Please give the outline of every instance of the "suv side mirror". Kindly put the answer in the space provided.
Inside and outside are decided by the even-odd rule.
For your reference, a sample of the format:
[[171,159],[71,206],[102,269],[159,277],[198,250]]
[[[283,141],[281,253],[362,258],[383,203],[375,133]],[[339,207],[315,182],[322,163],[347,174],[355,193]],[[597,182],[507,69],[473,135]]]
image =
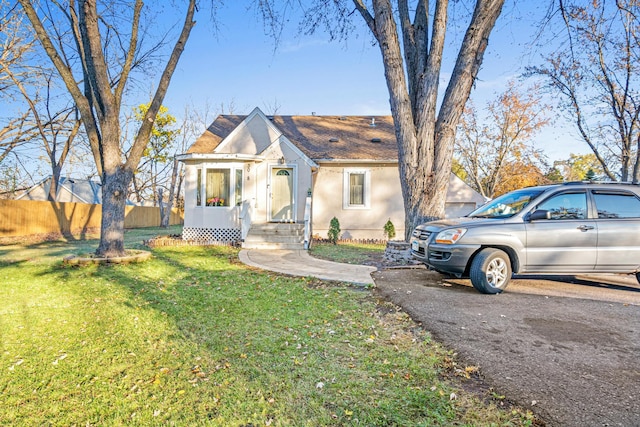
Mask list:
[[530,214],[529,215],[527,219],[530,221],[547,219],[545,220],[551,219],[551,212],[547,210],[546,210],[538,209],[540,210],[536,210]]

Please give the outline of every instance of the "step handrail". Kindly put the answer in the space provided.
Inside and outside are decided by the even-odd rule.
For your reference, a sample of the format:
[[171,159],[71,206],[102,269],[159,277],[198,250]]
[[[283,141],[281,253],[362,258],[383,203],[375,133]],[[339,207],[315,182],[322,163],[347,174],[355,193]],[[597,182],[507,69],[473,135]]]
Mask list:
[[303,246],[305,250],[309,250],[311,243],[311,196],[307,196],[305,201],[304,222],[304,246]]

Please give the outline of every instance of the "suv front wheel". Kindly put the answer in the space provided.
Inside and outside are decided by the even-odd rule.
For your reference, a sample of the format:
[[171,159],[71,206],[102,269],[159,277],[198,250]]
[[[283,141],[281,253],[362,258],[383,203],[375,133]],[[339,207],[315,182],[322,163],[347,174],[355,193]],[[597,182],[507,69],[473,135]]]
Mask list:
[[512,275],[510,259],[504,251],[493,248],[485,248],[476,255],[473,260],[470,269],[470,278],[473,285],[476,289],[482,293],[489,294],[496,294],[501,292],[507,287]]

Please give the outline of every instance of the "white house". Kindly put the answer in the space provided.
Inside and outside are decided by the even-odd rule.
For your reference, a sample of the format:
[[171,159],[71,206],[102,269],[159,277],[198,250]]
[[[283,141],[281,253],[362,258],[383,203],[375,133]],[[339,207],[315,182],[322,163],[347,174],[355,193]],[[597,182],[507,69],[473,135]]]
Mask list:
[[[71,202],[93,204],[101,204],[102,193],[101,192],[101,184],[95,181],[84,179],[77,179],[65,177],[60,177],[57,189],[55,202]],[[52,177],[49,176],[33,186],[20,195],[15,199],[44,201],[48,200],[49,189],[51,185]]]
[[[102,200],[102,183],[91,180],[66,177],[60,177],[57,188],[55,202],[70,202],[92,204],[101,204]],[[24,200],[47,201],[52,179],[51,175],[36,184],[18,196],[15,200]],[[127,200],[126,205],[134,205],[133,201]]]
[[[296,247],[309,240],[310,233],[326,237],[330,221],[334,216],[339,219],[343,238],[382,239],[384,224],[390,219],[395,226],[398,237],[404,235],[404,211],[399,179],[397,147],[393,122],[391,116],[267,116],[257,107],[248,115],[220,115],[179,159],[186,164],[184,238],[232,241],[244,240],[244,246],[260,246],[266,242],[279,242],[281,247]],[[459,216],[469,212],[484,202],[484,198],[451,173],[446,206],[446,216]]]

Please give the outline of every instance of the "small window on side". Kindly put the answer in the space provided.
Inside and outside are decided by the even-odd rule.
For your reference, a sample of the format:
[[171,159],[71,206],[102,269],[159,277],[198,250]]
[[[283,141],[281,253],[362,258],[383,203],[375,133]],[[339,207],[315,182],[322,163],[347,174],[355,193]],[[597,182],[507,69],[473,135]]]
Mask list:
[[243,197],[242,191],[243,189],[243,170],[241,169],[236,169],[235,174],[235,205],[238,206],[242,205]]
[[196,206],[202,206],[202,170],[198,168],[197,173],[197,179],[196,198]]
[[367,169],[345,169],[344,174],[344,182],[343,205],[343,209],[368,209],[370,206],[370,194],[371,190],[370,177],[370,171]]
[[640,218],[640,200],[634,194],[628,193],[621,193],[594,192],[594,197],[597,209],[599,219],[612,219],[635,218]]

